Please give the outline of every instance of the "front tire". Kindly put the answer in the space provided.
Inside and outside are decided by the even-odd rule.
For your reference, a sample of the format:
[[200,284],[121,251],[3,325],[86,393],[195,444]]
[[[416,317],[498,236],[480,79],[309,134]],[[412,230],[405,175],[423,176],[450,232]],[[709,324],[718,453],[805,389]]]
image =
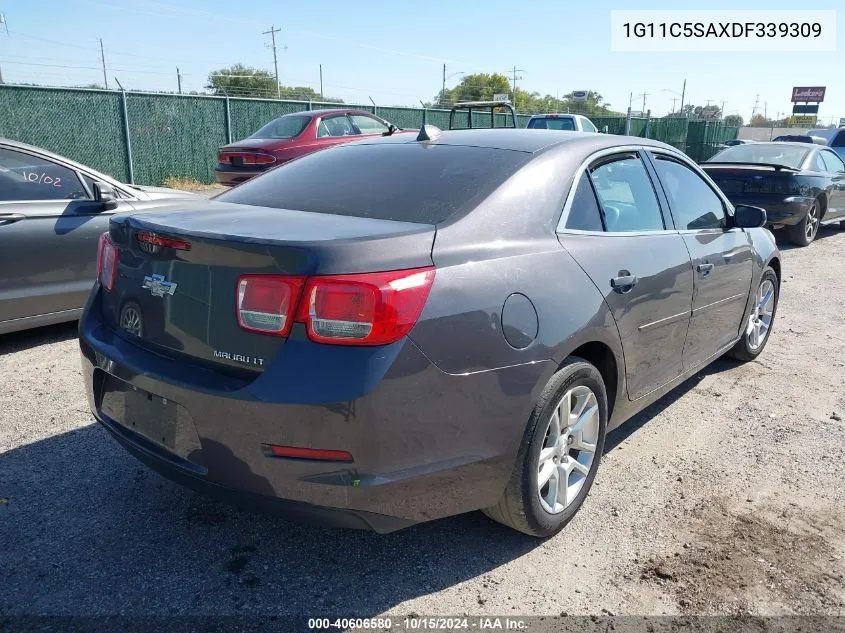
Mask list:
[[764,271],[756,291],[753,305],[745,326],[742,337],[728,353],[730,357],[745,362],[753,360],[763,351],[768,340],[774,322],[779,296],[779,287],[777,275],[771,267],[767,267]]
[[570,357],[551,379],[541,395],[529,420],[510,480],[498,504],[482,511],[491,519],[534,537],[549,537],[559,532],[571,520],[583,503],[594,481],[604,446],[608,415],[606,388],[600,372],[590,363],[578,357]]
[[808,246],[815,238],[819,229],[821,217],[821,207],[819,201],[815,200],[805,216],[800,222],[793,226],[786,227],[787,236],[790,242],[799,246]]

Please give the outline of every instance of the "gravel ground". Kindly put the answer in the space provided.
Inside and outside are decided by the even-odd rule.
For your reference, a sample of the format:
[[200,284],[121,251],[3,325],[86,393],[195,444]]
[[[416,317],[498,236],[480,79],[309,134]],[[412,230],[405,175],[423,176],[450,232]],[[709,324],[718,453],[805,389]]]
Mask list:
[[719,360],[611,435],[594,488],[580,513],[564,532],[548,541],[529,540],[475,513],[438,521],[386,536],[303,527],[239,511],[180,488],[142,467],[93,422],[83,395],[73,325],[0,337],[0,614],[274,614],[368,616],[379,614],[738,614],[845,614],[845,461],[845,327],[845,232],[827,228],[809,249],[784,249],[785,280],[772,338],[759,361],[743,365]]

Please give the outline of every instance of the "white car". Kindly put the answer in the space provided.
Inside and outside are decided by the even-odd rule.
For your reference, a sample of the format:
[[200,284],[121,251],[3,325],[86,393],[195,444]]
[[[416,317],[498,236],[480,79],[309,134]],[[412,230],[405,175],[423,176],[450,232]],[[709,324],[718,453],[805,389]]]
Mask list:
[[532,116],[529,120],[526,126],[529,129],[544,129],[568,131],[591,132],[598,132],[596,126],[585,116],[574,114],[538,114]]

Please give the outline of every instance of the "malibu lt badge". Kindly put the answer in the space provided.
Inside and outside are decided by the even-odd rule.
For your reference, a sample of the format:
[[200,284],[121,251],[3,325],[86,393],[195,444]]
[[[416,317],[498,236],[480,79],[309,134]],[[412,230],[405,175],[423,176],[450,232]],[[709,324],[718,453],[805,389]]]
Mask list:
[[165,294],[173,296],[177,287],[177,284],[173,282],[167,281],[164,275],[157,274],[153,274],[144,277],[144,281],[142,287],[150,290],[151,295],[158,297],[163,297]]

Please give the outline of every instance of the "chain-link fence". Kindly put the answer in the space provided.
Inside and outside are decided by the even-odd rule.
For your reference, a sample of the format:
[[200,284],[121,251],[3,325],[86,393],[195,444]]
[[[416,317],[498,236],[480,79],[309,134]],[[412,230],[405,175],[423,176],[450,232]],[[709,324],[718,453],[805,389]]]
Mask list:
[[[78,161],[122,180],[143,184],[159,184],[168,176],[193,178],[204,183],[213,183],[218,147],[246,137],[274,118],[292,112],[340,107],[371,111],[401,128],[419,128],[424,122],[448,130],[449,109],[397,107],[224,97],[2,85],[0,89],[0,136],[36,145]],[[716,121],[695,121],[683,118],[657,119],[614,117],[592,117],[597,129],[613,134],[624,134],[627,127],[631,135],[664,141],[684,151],[696,160],[704,160],[713,154],[724,140],[735,138],[738,129]],[[490,127],[490,114],[473,112],[473,127]],[[468,127],[468,113],[459,111],[455,116],[454,127]],[[510,125],[509,115],[497,114],[496,127]],[[517,126],[524,127],[530,115],[517,115]]]

